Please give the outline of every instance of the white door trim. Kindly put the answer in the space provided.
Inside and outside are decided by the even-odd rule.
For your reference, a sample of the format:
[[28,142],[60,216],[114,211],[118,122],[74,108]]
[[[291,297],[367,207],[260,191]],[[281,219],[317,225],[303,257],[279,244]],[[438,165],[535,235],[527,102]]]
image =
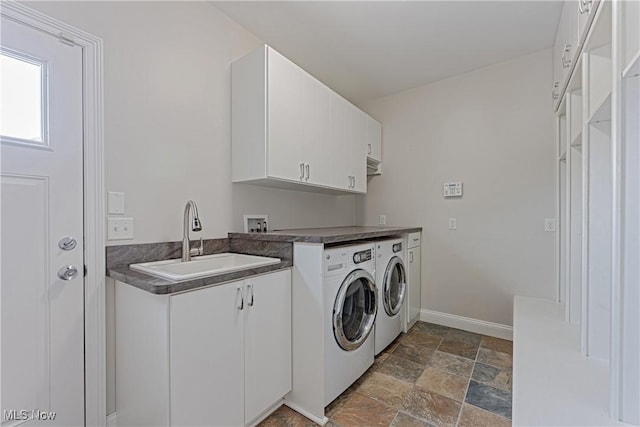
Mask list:
[[67,42],[71,41],[83,50],[83,130],[84,170],[84,206],[85,262],[87,270],[85,281],[85,422],[87,426],[106,426],[106,384],[105,295],[105,273],[104,202],[105,198],[104,183],[103,106],[103,55],[102,40],[81,30],[49,17],[14,1],[1,1],[0,14],[4,17],[58,37],[63,36]]

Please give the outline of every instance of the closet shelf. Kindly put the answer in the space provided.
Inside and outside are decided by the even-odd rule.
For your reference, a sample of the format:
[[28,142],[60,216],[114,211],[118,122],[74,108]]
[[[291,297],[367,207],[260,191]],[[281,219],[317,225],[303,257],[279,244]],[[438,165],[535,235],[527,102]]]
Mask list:
[[582,145],[582,131],[580,128],[580,130],[572,139],[570,143],[570,146],[573,147],[578,147]]
[[627,78],[636,77],[640,75],[640,51],[638,51],[624,69],[623,72],[623,78]]
[[588,123],[592,124],[600,122],[611,121],[611,95],[610,91],[606,97],[593,111],[590,118],[588,119]]
[[514,317],[513,334],[514,342],[513,425],[580,425],[584,426],[621,425],[609,418],[609,408],[608,366],[605,361],[584,357],[580,350],[580,327],[566,323],[561,304],[548,300],[516,296],[514,300]]

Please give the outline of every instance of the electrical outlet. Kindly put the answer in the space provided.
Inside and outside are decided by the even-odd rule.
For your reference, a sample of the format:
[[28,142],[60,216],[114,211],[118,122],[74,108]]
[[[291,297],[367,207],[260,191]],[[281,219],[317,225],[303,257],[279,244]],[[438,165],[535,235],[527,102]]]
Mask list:
[[449,218],[448,221],[448,229],[451,230],[456,230],[457,228],[457,219],[455,218]]
[[555,232],[556,230],[556,219],[554,218],[545,218],[544,225],[544,231],[547,232]]
[[379,215],[379,225],[386,225],[386,215]]
[[108,218],[108,227],[107,240],[126,240],[134,238],[134,218]]

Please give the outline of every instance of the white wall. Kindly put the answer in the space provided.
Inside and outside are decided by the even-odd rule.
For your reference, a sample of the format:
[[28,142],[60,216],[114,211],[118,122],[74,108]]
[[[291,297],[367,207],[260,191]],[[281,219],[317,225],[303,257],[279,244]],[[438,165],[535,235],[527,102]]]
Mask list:
[[195,237],[224,238],[229,231],[241,231],[243,213],[267,213],[274,228],[351,225],[355,224],[355,196],[331,196],[279,190],[231,183],[230,114],[230,63],[263,43],[207,2],[88,2],[25,2],[29,6],[104,39],[106,191],[123,191],[126,195],[126,215],[135,218],[135,240],[108,242],[117,244],[177,241],[182,239],[182,218],[185,202],[192,198],[198,205],[204,231]]
[[[207,2],[24,2],[29,6],[104,39],[105,161],[106,191],[123,191],[126,195],[126,215],[135,218],[135,240],[108,242],[118,244],[177,241],[182,239],[182,218],[185,202],[191,198],[197,202],[204,231],[193,237],[216,238],[225,237],[229,231],[242,231],[242,214],[249,213],[269,214],[271,227],[282,228],[351,225],[355,224],[355,197],[322,195],[237,184],[231,184],[230,113],[230,64],[262,43]],[[115,383],[113,281],[107,279],[107,413],[116,410]]]
[[[551,51],[540,52],[370,102],[361,106],[383,124],[383,175],[370,179],[367,197],[358,198],[358,224],[377,225],[379,214],[387,214],[387,224],[423,226],[422,277],[422,308],[507,325],[512,325],[512,303],[514,294],[551,298],[555,298],[555,233],[543,233],[544,218],[555,216],[555,169],[552,104],[549,87],[552,77]],[[459,200],[445,200],[442,195],[442,183],[457,180],[464,182],[464,197]],[[457,217],[457,231],[448,231],[448,217]]]

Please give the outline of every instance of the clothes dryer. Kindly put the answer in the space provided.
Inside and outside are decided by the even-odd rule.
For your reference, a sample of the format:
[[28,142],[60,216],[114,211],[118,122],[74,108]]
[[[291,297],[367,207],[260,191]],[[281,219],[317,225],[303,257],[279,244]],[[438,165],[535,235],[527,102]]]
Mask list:
[[378,291],[378,309],[375,327],[375,356],[382,351],[398,337],[402,330],[407,286],[406,271],[404,261],[405,240],[400,238],[381,241],[376,243],[376,284]]

